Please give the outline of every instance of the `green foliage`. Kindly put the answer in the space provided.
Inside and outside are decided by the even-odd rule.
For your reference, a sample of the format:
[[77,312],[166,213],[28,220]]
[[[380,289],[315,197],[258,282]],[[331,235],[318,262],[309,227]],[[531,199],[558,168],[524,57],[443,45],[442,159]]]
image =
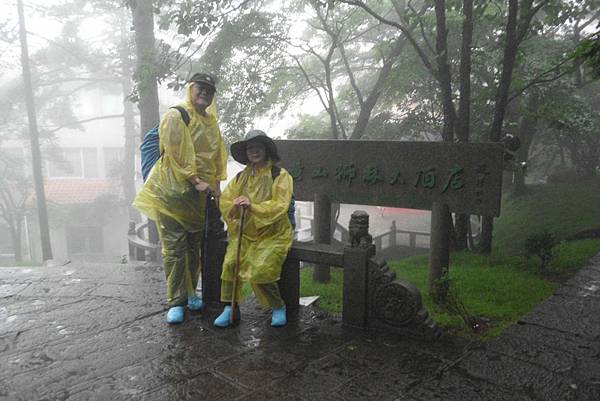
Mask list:
[[286,131],[287,138],[292,139],[331,139],[332,137],[330,126],[327,120],[328,116],[323,113],[315,116],[309,115],[300,116],[301,120],[300,123]]
[[543,230],[542,232],[532,234],[525,240],[525,249],[528,255],[533,255],[538,257],[541,262],[540,267],[540,271],[545,271],[546,267],[552,258],[553,256],[553,249],[557,243],[554,235],[547,230]]
[[161,28],[170,29],[177,27],[179,35],[183,36],[183,42],[178,47],[165,45],[161,52],[161,58],[169,65],[164,77],[172,72],[166,85],[175,90],[182,89],[191,71],[209,71],[219,78],[217,100],[222,132],[227,142],[232,142],[240,138],[253,122],[254,118],[263,113],[275,113],[271,108],[277,96],[277,91],[282,88],[279,73],[282,62],[281,52],[287,29],[284,15],[269,12],[261,8],[262,2],[224,1],[195,2],[185,1],[170,1],[161,8]]
[[534,185],[528,186],[528,192],[526,196],[503,199],[501,215],[496,221],[494,227],[494,253],[509,255],[522,255],[526,253],[524,246],[527,238],[534,234],[546,230],[553,235],[560,241],[581,230],[600,226],[600,181],[596,179],[579,183]]
[[600,78],[600,31],[591,36],[590,38],[584,39],[578,47],[575,54],[579,58],[585,60],[586,65],[590,67],[591,74],[595,79]]
[[588,263],[589,259],[596,255],[600,250],[600,239],[587,239],[571,242],[563,242],[558,244],[554,250],[554,256],[546,268],[546,273],[560,280],[567,278],[571,275],[576,272],[578,268]]

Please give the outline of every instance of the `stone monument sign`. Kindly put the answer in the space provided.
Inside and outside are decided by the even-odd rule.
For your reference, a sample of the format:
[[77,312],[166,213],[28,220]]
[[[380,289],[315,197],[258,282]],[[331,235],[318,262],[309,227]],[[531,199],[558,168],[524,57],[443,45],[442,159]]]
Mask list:
[[431,210],[433,201],[447,204],[451,212],[466,213],[499,217],[504,147],[497,143],[459,143],[431,142],[322,140],[277,140],[277,146],[283,165],[294,178],[294,194],[297,200],[314,201],[314,194],[326,194],[331,202],[398,207]]

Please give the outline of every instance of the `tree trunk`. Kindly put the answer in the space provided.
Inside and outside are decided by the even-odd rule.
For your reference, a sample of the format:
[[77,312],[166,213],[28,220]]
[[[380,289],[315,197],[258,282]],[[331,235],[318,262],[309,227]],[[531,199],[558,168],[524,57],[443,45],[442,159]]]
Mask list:
[[455,216],[454,224],[455,238],[454,244],[454,249],[458,251],[467,250],[468,248],[468,239],[470,219],[470,214],[458,213]]
[[[140,138],[143,139],[144,134],[150,129],[157,124],[160,118],[157,83],[157,74],[155,65],[157,64],[154,32],[153,11],[153,1],[136,0],[131,2],[133,24],[135,31],[136,57],[136,71],[135,75],[137,83],[139,95],[140,125]],[[148,238],[151,243],[158,243],[158,234],[155,224],[149,220],[148,233]]]
[[122,174],[122,183],[125,199],[128,209],[129,220],[140,221],[140,214],[131,205],[135,197],[135,155],[136,149],[135,136],[136,138],[133,104],[126,98],[132,91],[131,79],[132,71],[132,66],[130,60],[130,40],[130,36],[126,26],[126,19],[122,15],[120,30],[122,39],[120,53],[120,59],[122,68],[121,85],[124,97],[123,101],[124,119],[124,133],[125,137],[124,152],[124,162]]
[[[449,268],[449,254],[452,225],[452,219],[447,205],[434,202],[431,217],[431,237],[428,284],[430,294],[434,302],[440,303],[445,300],[448,288],[442,282],[444,276]],[[447,34],[445,10],[445,0],[435,0],[436,20],[436,30],[437,76],[440,87],[443,107],[444,123],[442,134],[443,141],[452,142],[454,137],[456,114],[452,98],[451,74],[447,59]]]
[[471,48],[472,44],[473,24],[473,0],[463,0],[463,11],[464,17],[462,29],[462,39],[460,69],[460,94],[458,115],[458,119],[456,123],[456,131],[459,142],[468,142],[470,137],[470,116],[471,94],[471,58],[472,53]]
[[449,213],[447,205],[436,202],[432,205],[431,223],[430,252],[428,286],[429,294],[432,300],[439,304],[445,300],[448,288],[444,284],[443,279],[447,273],[449,268],[449,234],[450,230],[448,217]]
[[[506,31],[506,41],[504,50],[502,71],[495,98],[494,116],[489,133],[489,139],[492,143],[500,141],[502,127],[508,101],[508,94],[511,82],[518,47],[517,36],[517,22],[518,0],[509,0],[509,7]],[[479,245],[479,252],[490,255],[492,247],[493,217],[482,216],[482,228],[481,241]]]
[[527,99],[527,109],[520,122],[517,135],[520,140],[521,144],[516,156],[516,161],[517,165],[514,172],[513,193],[514,196],[519,196],[525,194],[525,170],[519,166],[520,164],[528,160],[529,151],[535,135],[538,118],[538,113],[540,105],[540,98],[538,94],[533,91]]
[[359,139],[364,135],[372,112],[382,92],[383,87],[392,69],[392,65],[403,49],[406,42],[404,41],[397,40],[391,54],[385,62],[378,74],[376,82],[372,90],[365,100],[360,106],[360,111],[350,139]]
[[22,220],[16,218],[13,225],[9,225],[10,229],[11,239],[13,247],[14,258],[17,263],[23,261],[22,244],[21,237],[21,230]]
[[153,15],[153,1],[136,0],[131,2],[133,22],[135,33],[136,57],[136,71],[135,76],[138,87],[139,94],[140,126],[140,138],[143,139],[143,135],[150,129],[158,123],[160,117],[159,112],[159,107],[157,83],[157,71],[155,66],[158,62],[156,56]]
[[25,22],[22,0],[18,0],[17,4],[19,19],[19,32],[21,47],[21,60],[29,128],[32,157],[33,175],[35,190],[41,241],[42,257],[43,260],[48,260],[53,258],[50,236],[46,201],[42,171],[41,162],[41,154],[39,142],[39,135],[37,125],[37,120],[31,78]]
[[[473,23],[473,0],[463,0],[463,14],[462,37],[460,68],[460,93],[458,114],[458,118],[456,122],[456,135],[459,142],[468,142],[470,139],[470,117],[471,95],[471,66]],[[470,215],[466,214],[456,214],[454,228],[454,249],[459,251],[468,249],[468,240],[467,242]]]
[[[331,240],[331,202],[327,195],[319,194],[315,194],[313,213],[314,243],[330,244]],[[330,281],[330,266],[325,264],[316,264],[313,273],[313,281],[321,283],[325,283]]]
[[437,77],[440,87],[443,110],[443,124],[442,137],[444,141],[453,141],[454,137],[456,114],[452,98],[451,77],[451,72],[447,60],[448,56],[447,45],[447,36],[448,30],[446,26],[445,7],[445,0],[435,0],[436,24],[436,49],[437,71]]

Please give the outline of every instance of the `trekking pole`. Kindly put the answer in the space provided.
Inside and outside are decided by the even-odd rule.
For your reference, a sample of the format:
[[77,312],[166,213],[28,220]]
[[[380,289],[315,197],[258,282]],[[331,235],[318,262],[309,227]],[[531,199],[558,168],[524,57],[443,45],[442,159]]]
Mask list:
[[[212,192],[208,191],[206,197],[204,216],[204,230],[202,243],[201,258],[201,262],[202,276],[206,277],[205,275],[207,271],[208,259],[208,234],[210,225],[209,220],[210,213],[209,212],[209,204],[212,198]],[[205,283],[202,279],[202,290],[203,288],[202,297],[204,298],[206,294],[204,293]]]
[[240,223],[239,227],[237,248],[236,257],[236,263],[234,271],[233,280],[233,287],[231,305],[230,324],[234,324],[235,300],[237,291],[238,279],[240,267],[240,260],[243,226],[246,212],[246,208],[243,206],[241,213]]

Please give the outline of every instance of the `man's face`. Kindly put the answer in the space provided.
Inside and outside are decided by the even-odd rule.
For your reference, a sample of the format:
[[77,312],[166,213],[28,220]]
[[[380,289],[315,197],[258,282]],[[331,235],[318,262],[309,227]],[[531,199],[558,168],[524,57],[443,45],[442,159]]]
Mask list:
[[263,164],[266,160],[266,148],[264,144],[260,142],[256,141],[249,141],[246,146],[246,155],[248,159],[251,164]]
[[212,103],[214,96],[215,92],[214,88],[207,84],[197,82],[193,84],[191,90],[191,95],[192,101],[197,108],[203,111]]

